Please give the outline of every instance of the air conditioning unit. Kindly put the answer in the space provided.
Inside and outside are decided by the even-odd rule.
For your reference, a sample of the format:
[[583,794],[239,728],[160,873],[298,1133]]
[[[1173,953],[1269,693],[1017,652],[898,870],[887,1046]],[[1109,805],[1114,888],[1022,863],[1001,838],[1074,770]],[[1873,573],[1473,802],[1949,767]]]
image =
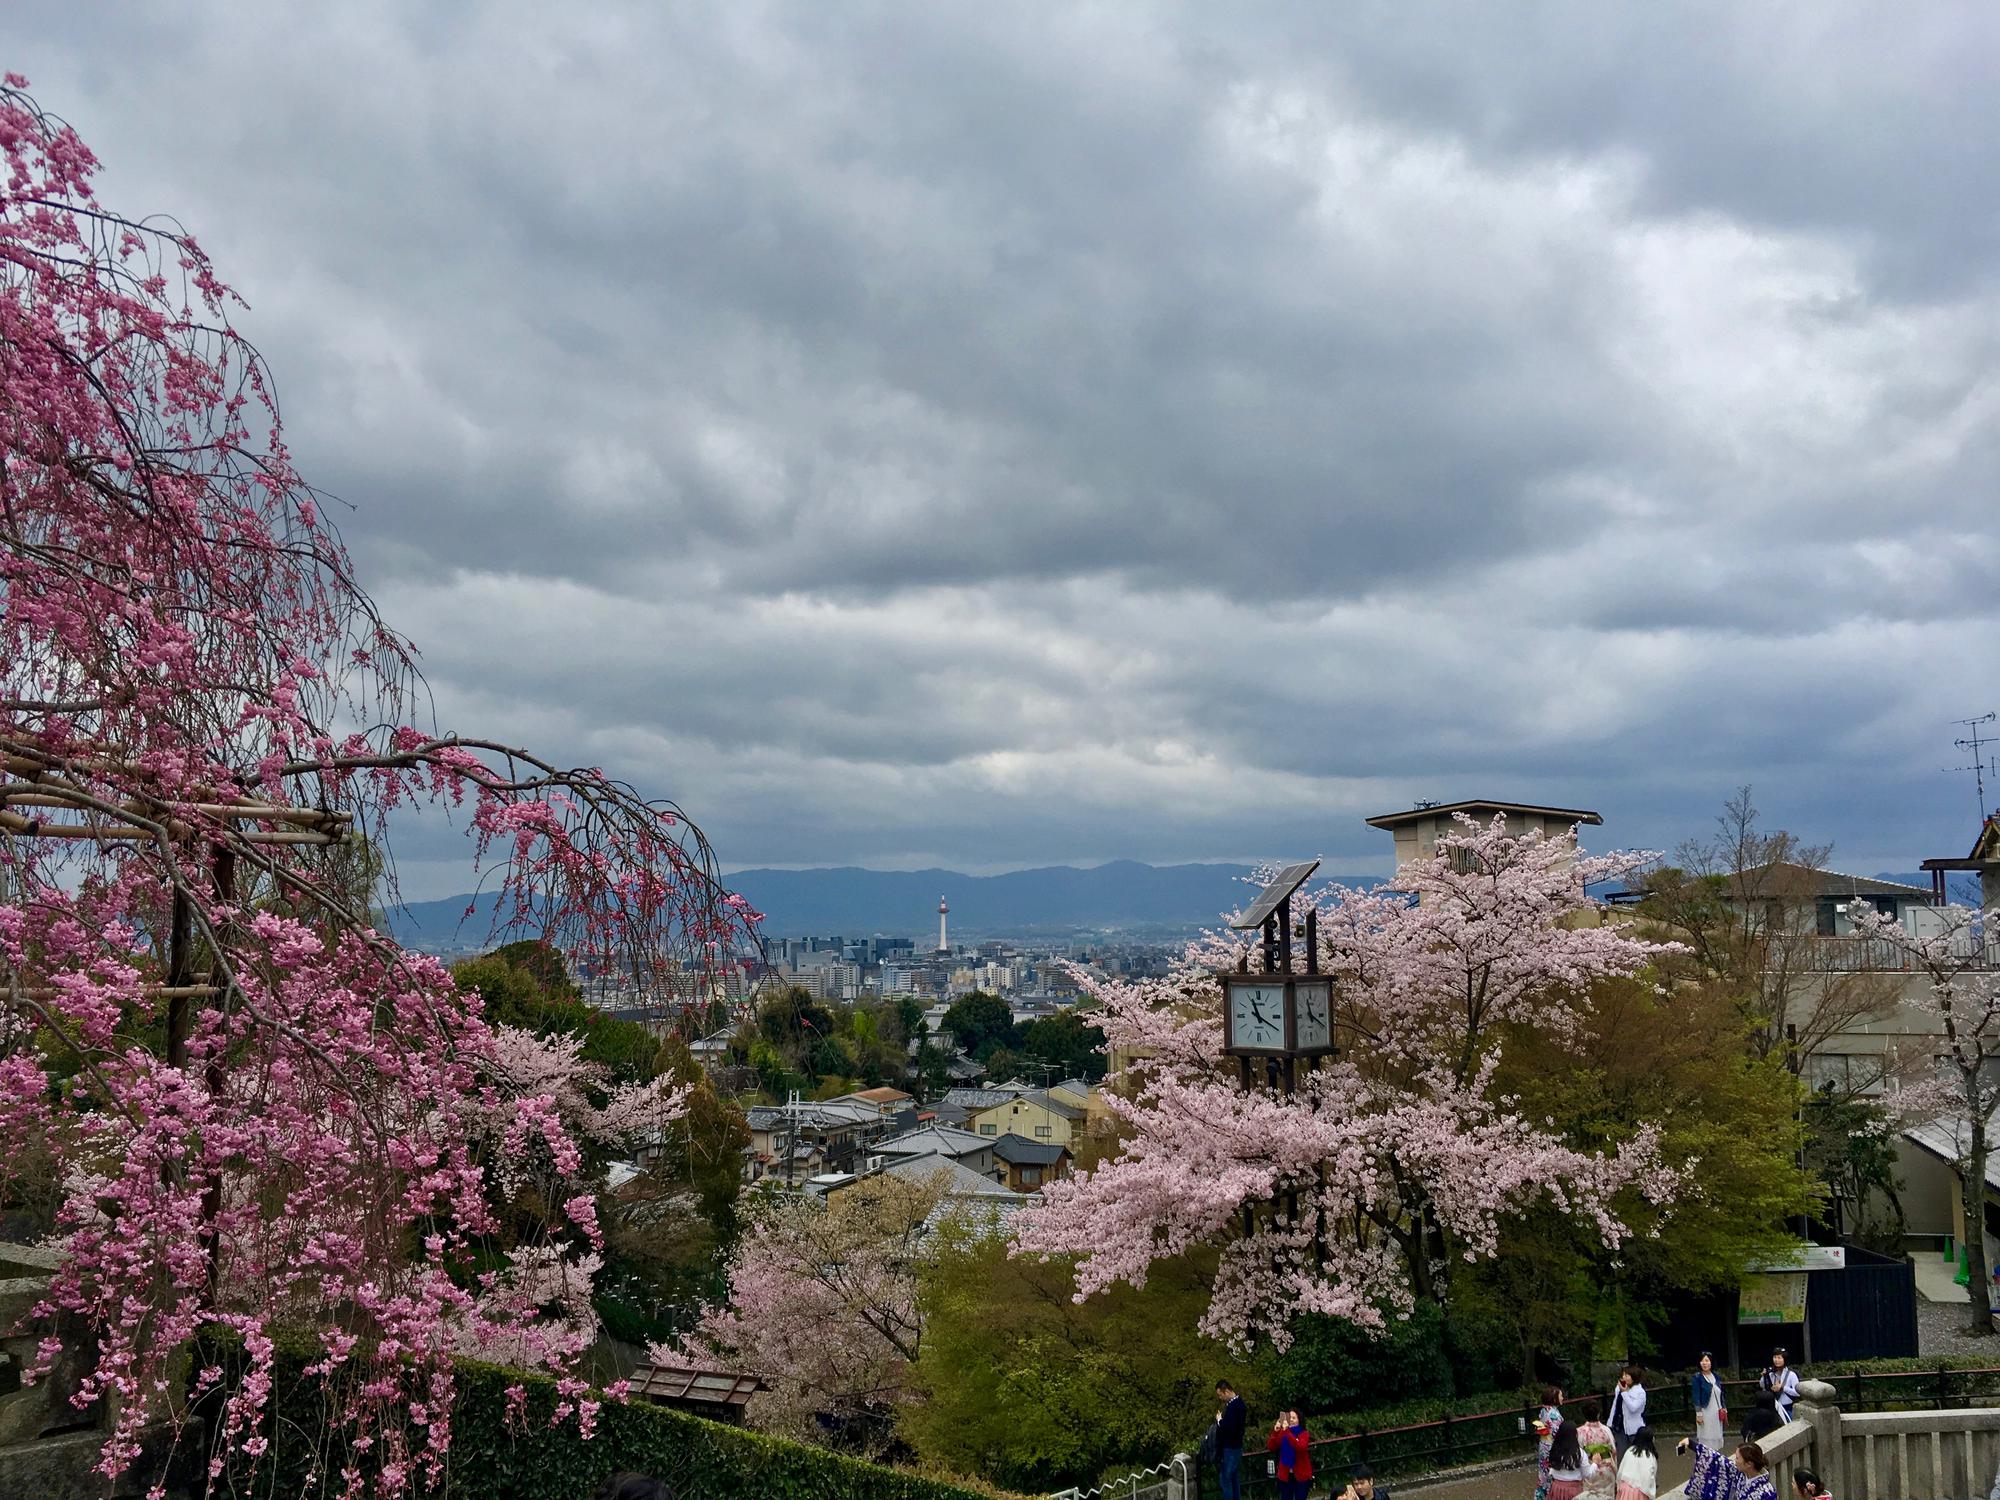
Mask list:
[[880,1155],[874,1155],[867,1159],[868,1170],[873,1171],[880,1170],[884,1161],[884,1157]]

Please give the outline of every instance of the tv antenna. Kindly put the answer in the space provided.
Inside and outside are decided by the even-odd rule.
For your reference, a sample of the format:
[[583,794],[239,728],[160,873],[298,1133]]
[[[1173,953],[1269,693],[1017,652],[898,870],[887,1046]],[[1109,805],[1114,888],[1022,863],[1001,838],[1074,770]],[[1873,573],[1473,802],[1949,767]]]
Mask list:
[[[1954,721],[1955,725],[1968,729],[1968,735],[1954,740],[1954,746],[1971,754],[1971,764],[1946,769],[1950,772],[1970,771],[1974,773],[1982,826],[1987,818],[1987,807],[1984,795],[1984,777],[1988,769],[1988,764],[1983,752],[1985,748],[2000,742],[2000,737],[1980,735],[1980,726],[1993,723],[2000,718],[2000,712],[1990,712],[1980,716]],[[1996,768],[1996,774],[2000,774],[2000,768]]]

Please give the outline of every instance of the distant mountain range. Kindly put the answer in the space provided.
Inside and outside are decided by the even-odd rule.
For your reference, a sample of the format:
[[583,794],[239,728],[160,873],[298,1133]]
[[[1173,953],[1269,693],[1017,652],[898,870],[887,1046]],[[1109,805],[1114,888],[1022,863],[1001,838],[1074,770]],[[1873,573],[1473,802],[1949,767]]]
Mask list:
[[[1150,865],[1132,861],[1117,861],[1090,868],[1058,866],[981,877],[940,869],[898,872],[851,867],[803,870],[752,869],[727,875],[724,882],[767,916],[763,929],[769,937],[903,935],[924,939],[935,930],[939,896],[948,902],[953,939],[1119,932],[1138,938],[1167,938],[1218,924],[1224,913],[1242,908],[1253,896],[1248,866],[1221,864]],[[467,896],[415,903],[390,914],[390,927],[409,946],[437,950],[482,946],[491,925],[493,899]],[[1378,883],[1377,876],[1330,877],[1364,887]]]
[[[1151,865],[1133,861],[1116,861],[1089,868],[1056,866],[981,877],[940,869],[900,872],[849,867],[802,870],[751,869],[725,876],[725,883],[764,914],[767,937],[905,935],[924,941],[934,930],[939,896],[948,902],[953,939],[1118,934],[1141,940],[1168,940],[1219,924],[1223,914],[1247,904],[1249,866],[1225,864]],[[485,947],[493,915],[493,898],[463,895],[410,905],[389,915],[390,930],[406,945],[436,952]],[[1929,887],[1927,873],[1880,873],[1876,878]],[[1329,876],[1363,889],[1380,883],[1380,876]]]

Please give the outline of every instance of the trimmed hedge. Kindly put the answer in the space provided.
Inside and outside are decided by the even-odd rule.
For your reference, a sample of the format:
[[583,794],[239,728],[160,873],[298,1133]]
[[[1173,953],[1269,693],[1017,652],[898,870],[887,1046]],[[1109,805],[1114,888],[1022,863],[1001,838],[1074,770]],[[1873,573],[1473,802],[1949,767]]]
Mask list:
[[[629,1470],[662,1479],[684,1500],[981,1500],[984,1492],[643,1403],[604,1403],[593,1439],[582,1439],[573,1419],[551,1426],[557,1396],[553,1380],[473,1361],[459,1361],[445,1496],[455,1500],[587,1500],[607,1474]],[[332,1435],[324,1388],[302,1372],[318,1352],[310,1340],[281,1340],[266,1436],[271,1447],[254,1467],[239,1453],[216,1485],[217,1495],[291,1500],[334,1493],[338,1470],[348,1458],[343,1435]],[[240,1343],[220,1337],[203,1338],[196,1363],[223,1365],[230,1386],[244,1365]],[[524,1417],[508,1423],[505,1391],[517,1383],[528,1391]]]

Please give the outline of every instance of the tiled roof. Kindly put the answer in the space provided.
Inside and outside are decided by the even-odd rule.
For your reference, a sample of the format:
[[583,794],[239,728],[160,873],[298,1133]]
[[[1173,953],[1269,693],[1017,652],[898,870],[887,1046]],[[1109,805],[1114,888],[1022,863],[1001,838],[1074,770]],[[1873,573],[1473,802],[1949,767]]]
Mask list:
[[1057,1144],[1033,1141],[1009,1131],[991,1142],[994,1157],[1013,1165],[1055,1165],[1066,1152],[1066,1148]]
[[940,1103],[969,1110],[981,1109],[996,1103],[1006,1102],[1015,1096],[1000,1090],[986,1089],[954,1088],[946,1092]]
[[884,1155],[919,1156],[934,1153],[956,1157],[987,1149],[990,1142],[976,1134],[946,1126],[933,1125],[883,1140],[869,1149]]
[[934,1184],[941,1175],[946,1178],[944,1190],[947,1197],[991,1198],[1010,1201],[1019,1197],[994,1179],[983,1175],[948,1157],[933,1154],[899,1159],[884,1165],[881,1173],[915,1183]]

